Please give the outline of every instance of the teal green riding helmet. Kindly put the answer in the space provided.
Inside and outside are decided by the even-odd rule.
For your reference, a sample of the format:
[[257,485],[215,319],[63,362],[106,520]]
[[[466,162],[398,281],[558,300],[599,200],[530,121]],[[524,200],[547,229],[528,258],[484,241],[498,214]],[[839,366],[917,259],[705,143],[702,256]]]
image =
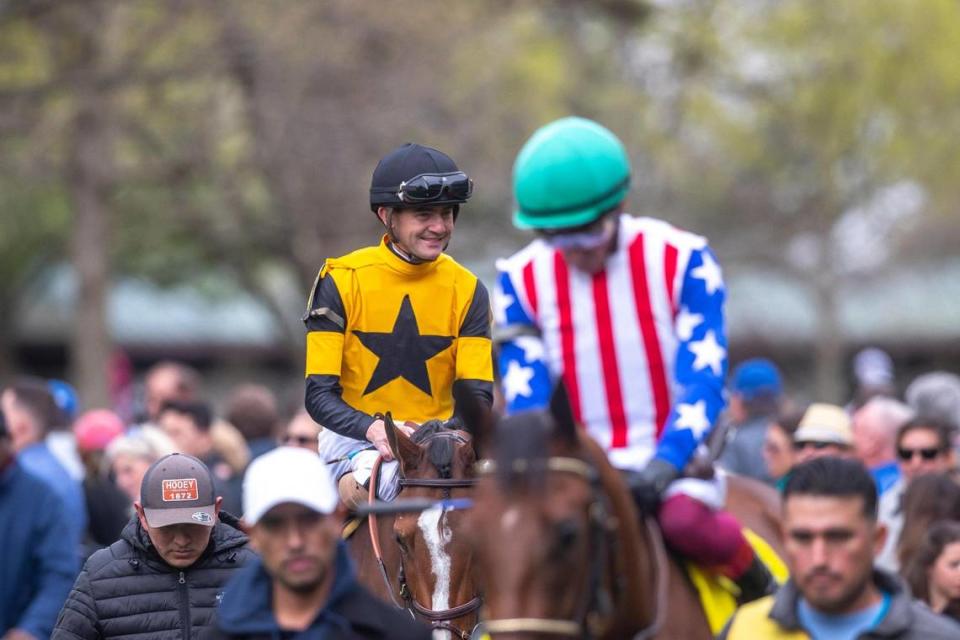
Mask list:
[[513,168],[514,195],[516,204],[513,221],[518,228],[535,229],[561,229],[581,226],[592,222],[624,200],[629,189],[631,169],[625,147],[612,132],[594,121],[577,117],[567,117],[548,124],[536,131],[519,152]]

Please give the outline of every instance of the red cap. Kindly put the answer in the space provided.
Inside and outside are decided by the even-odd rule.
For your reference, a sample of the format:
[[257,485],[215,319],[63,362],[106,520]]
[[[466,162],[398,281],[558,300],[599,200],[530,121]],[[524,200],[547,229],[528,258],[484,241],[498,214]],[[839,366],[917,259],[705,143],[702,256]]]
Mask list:
[[75,422],[73,428],[79,450],[84,451],[97,451],[102,450],[116,437],[123,434],[125,430],[124,422],[113,412],[105,409],[86,411]]

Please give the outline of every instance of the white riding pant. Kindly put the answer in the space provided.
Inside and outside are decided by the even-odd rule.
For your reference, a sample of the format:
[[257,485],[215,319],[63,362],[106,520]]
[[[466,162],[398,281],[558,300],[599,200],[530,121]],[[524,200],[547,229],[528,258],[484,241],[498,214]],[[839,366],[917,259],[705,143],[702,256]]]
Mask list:
[[[319,436],[319,456],[328,464],[328,468],[335,481],[347,473],[354,473],[356,481],[365,486],[370,477],[373,466],[379,454],[370,442],[358,440],[340,435],[328,429],[324,429]],[[378,496],[381,500],[392,501],[399,492],[398,462],[394,461],[381,463]]]

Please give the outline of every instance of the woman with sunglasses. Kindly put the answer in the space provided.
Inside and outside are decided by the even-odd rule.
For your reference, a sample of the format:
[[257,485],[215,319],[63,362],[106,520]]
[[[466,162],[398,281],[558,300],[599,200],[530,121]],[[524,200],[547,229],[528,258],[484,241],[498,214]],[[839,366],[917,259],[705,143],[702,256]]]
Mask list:
[[[399,425],[452,418],[454,383],[488,407],[492,404],[493,386],[488,293],[477,277],[444,253],[451,239],[459,211],[472,195],[473,183],[448,155],[430,147],[407,143],[386,154],[372,174],[369,205],[386,231],[378,245],[363,248],[341,257],[327,259],[316,280],[304,318],[307,331],[306,384],[305,406],[312,419],[325,427],[319,450],[324,460],[337,460],[330,470],[341,482],[341,492],[348,505],[362,495],[377,456],[393,461],[384,421],[375,417],[376,413],[390,411]],[[380,497],[388,501],[396,496],[396,461],[381,466]],[[412,434],[412,427],[402,425],[400,429]]]
[[878,507],[878,518],[888,528],[888,536],[883,550],[876,560],[879,566],[897,571],[900,567],[897,557],[897,543],[904,525],[903,499],[906,492],[914,480],[922,475],[934,473],[952,473],[956,471],[956,457],[952,445],[955,430],[951,425],[932,418],[919,416],[910,420],[899,428],[896,439],[896,449],[901,478],[882,495]]
[[723,387],[727,365],[723,277],[705,238],[673,227],[665,221],[626,214],[625,205],[631,182],[630,160],[620,139],[596,122],[571,116],[551,123],[536,131],[519,152],[514,165],[515,227],[533,230],[538,238],[513,256],[499,262],[495,307],[500,346],[499,366],[508,413],[546,407],[556,381],[565,383],[576,420],[605,449],[614,467],[633,472],[634,495],[642,511],[659,516],[664,535],[678,552],[706,565],[724,567],[724,573],[740,585],[744,601],[761,596],[771,583],[769,572],[754,555],[734,518],[713,508],[724,501],[718,486],[691,479],[676,481],[724,407]]
[[323,428],[312,419],[306,411],[301,411],[292,418],[283,433],[280,439],[280,444],[284,446],[292,446],[306,449],[314,453],[318,453],[319,437]]

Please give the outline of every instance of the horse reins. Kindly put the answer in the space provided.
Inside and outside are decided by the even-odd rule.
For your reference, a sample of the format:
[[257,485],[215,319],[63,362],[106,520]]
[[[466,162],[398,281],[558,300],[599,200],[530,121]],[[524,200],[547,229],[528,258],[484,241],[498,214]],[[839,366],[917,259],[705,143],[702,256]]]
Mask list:
[[[445,630],[457,635],[462,640],[470,640],[471,634],[454,626],[451,621],[479,610],[483,603],[482,597],[478,595],[465,603],[449,609],[435,610],[422,606],[414,597],[406,582],[402,553],[398,577],[400,596],[406,604],[402,604],[396,597],[385,566],[379,541],[379,533],[376,515],[371,513],[369,522],[371,542],[380,572],[394,605],[428,620],[434,630]],[[406,478],[401,475],[398,480],[399,487],[416,487],[442,489],[444,499],[449,499],[453,488],[472,488],[477,482],[477,478],[446,478],[424,479]],[[368,494],[368,500],[371,504],[377,500],[380,470],[383,460],[382,456],[378,456],[371,471],[371,479]],[[461,444],[468,443],[468,439],[455,432],[439,432],[418,443],[422,445],[438,437],[454,439]]]

